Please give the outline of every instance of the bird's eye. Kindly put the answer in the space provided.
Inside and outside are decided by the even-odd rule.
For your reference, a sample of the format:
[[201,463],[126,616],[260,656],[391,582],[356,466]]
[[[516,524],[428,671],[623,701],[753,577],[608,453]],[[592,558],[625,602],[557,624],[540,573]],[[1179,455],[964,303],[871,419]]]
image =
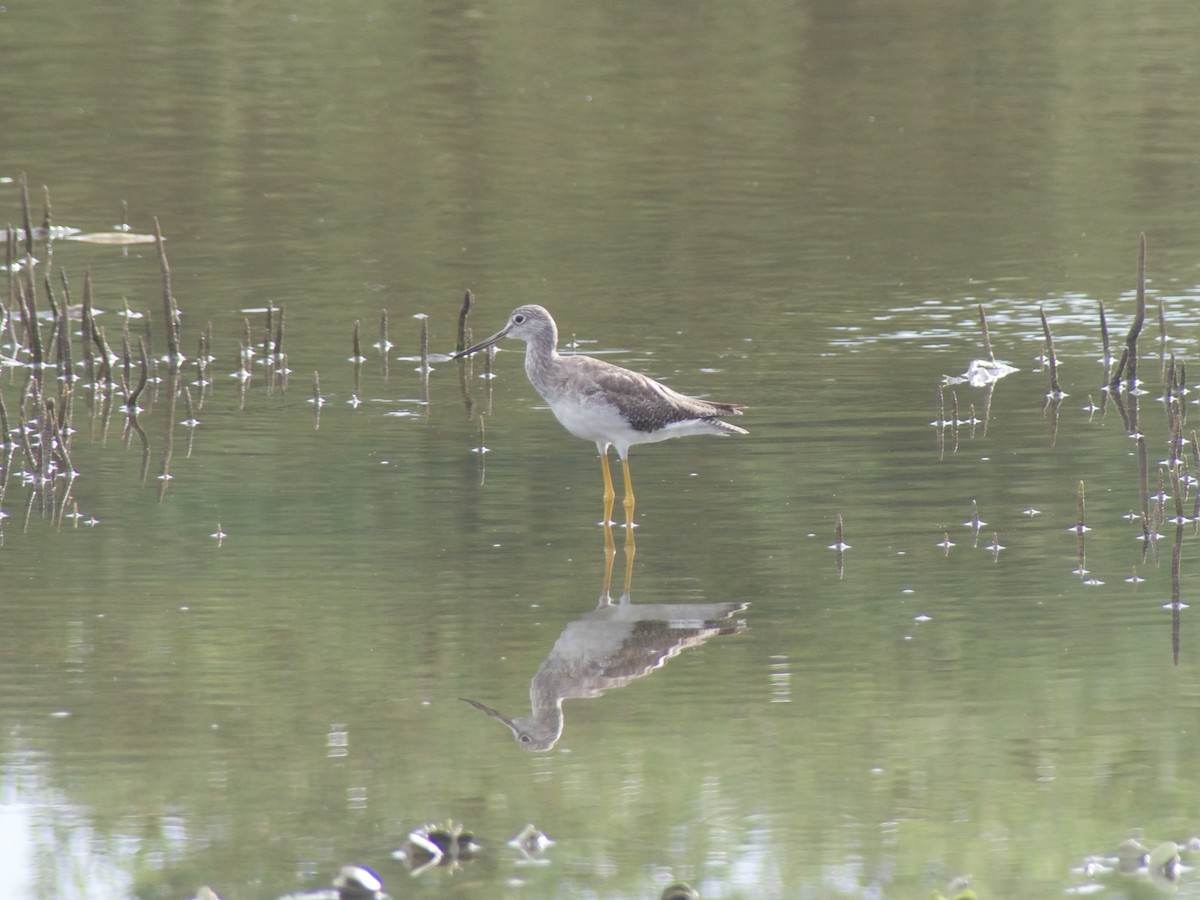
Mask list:
[[532,741],[531,737],[525,734],[521,734],[519,737],[520,742],[524,744],[531,743]]
[[522,324],[526,318],[524,314],[518,314],[513,316],[513,320],[514,324]]

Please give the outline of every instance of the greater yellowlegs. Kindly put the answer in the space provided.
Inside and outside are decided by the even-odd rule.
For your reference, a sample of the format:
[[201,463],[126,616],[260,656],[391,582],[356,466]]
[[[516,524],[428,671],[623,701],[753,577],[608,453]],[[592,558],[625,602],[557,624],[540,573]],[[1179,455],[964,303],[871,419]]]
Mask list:
[[741,415],[742,407],[695,398],[680,393],[643,374],[591,357],[557,352],[558,329],[549,311],[538,305],[523,305],[512,311],[505,326],[494,335],[454,355],[456,359],[490,347],[506,337],[526,341],[525,370],[530,381],[562,425],[577,437],[595,442],[600,455],[604,484],[604,523],[610,522],[615,494],[606,451],[615,446],[623,467],[625,486],[624,504],[627,525],[632,526],[635,500],[631,482],[628,456],[631,446],[695,434],[745,434],[746,430],[722,420],[724,416]]
[[531,714],[511,718],[473,699],[461,698],[473,707],[506,724],[524,751],[550,750],[560,739],[564,723],[562,703],[568,699],[594,698],[611,689],[622,687],[657,669],[688,648],[701,645],[714,636],[740,633],[745,624],[731,618],[748,607],[748,603],[739,601],[698,604],[633,604],[627,590],[616,603],[604,592],[596,609],[568,623],[530,682]]

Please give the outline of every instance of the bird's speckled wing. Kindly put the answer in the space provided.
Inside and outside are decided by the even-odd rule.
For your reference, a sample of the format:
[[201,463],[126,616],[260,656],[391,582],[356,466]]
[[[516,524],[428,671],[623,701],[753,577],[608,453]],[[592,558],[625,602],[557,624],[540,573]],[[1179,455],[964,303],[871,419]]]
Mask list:
[[590,376],[583,392],[589,397],[597,397],[613,405],[636,431],[653,432],[675,423],[741,414],[740,408],[734,405],[707,401],[681,394],[647,376],[597,360],[591,360]]

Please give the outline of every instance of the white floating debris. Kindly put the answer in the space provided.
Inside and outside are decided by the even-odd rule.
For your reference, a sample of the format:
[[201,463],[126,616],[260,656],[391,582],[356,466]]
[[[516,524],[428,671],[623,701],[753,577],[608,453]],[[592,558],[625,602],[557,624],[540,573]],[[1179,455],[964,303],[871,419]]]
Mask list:
[[375,897],[380,896],[383,886],[381,881],[376,874],[364,867],[356,865],[345,865],[333,881],[333,887],[337,890],[339,897]]
[[974,359],[970,362],[965,373],[960,376],[943,376],[943,384],[948,385],[966,383],[975,387],[985,387],[1012,373],[1020,370],[999,360]]
[[98,233],[76,234],[69,236],[65,239],[97,244],[120,245],[126,245],[156,243],[157,238],[153,235],[128,232],[100,232]]
[[530,822],[516,835],[508,841],[508,845],[517,849],[529,855],[539,854],[555,843],[552,839]]

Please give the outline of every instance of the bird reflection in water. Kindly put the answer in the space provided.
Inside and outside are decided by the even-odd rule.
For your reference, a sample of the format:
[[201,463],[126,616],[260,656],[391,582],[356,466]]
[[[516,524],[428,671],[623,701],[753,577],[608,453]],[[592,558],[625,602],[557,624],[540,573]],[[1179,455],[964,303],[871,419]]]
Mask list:
[[511,718],[473,699],[462,698],[471,706],[504,723],[513,733],[520,747],[528,751],[550,750],[561,737],[564,722],[562,705],[564,700],[596,697],[608,690],[621,687],[663,666],[670,658],[717,635],[741,633],[745,623],[731,618],[748,607],[748,602],[728,602],[697,604],[633,604],[630,599],[633,553],[627,552],[624,590],[618,602],[612,600],[610,590],[614,554],[610,535],[607,540],[604,583],[597,608],[567,624],[534,676],[530,686],[531,714]]

